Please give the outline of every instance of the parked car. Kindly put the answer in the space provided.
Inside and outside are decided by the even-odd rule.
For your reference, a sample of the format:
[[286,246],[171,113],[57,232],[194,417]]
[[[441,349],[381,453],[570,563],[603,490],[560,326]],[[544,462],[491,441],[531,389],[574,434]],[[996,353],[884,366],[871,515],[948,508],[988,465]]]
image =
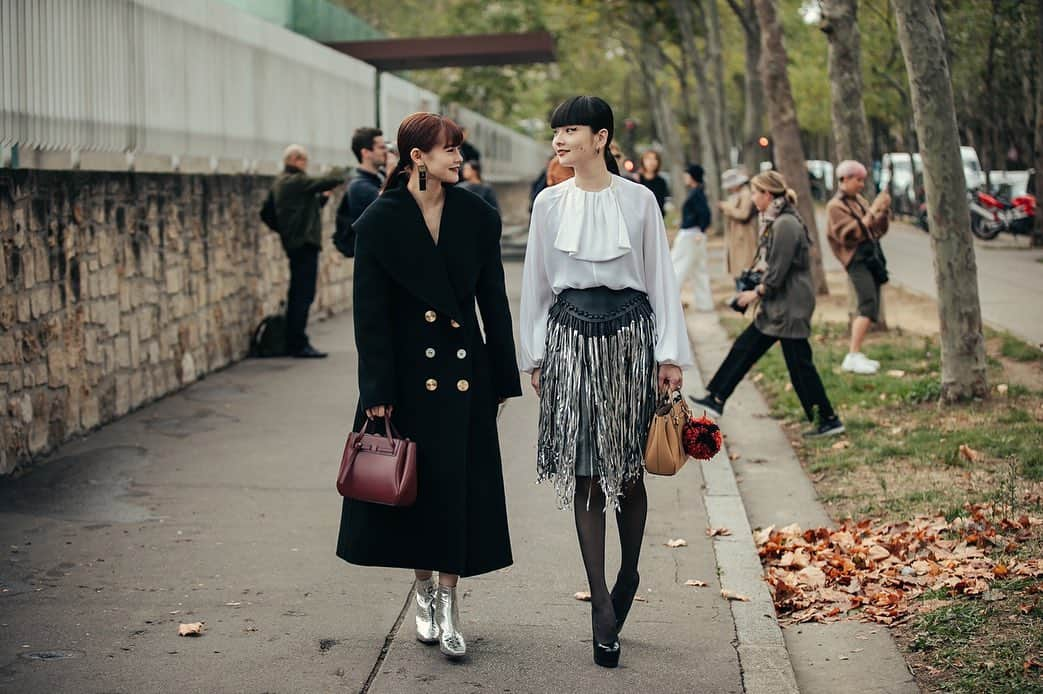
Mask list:
[[809,173],[812,196],[816,199],[822,201],[828,200],[832,196],[834,189],[834,167],[831,162],[822,160],[807,160],[806,165]]
[[884,154],[881,160],[880,175],[877,187],[881,190],[887,190],[892,198],[892,209],[896,214],[913,215],[919,210],[919,203],[916,194],[916,180],[922,177],[922,165],[919,154],[903,152],[893,152]]
[[1035,170],[1001,171],[995,170],[989,172],[989,189],[991,193],[1010,199],[1021,196],[1035,194]]

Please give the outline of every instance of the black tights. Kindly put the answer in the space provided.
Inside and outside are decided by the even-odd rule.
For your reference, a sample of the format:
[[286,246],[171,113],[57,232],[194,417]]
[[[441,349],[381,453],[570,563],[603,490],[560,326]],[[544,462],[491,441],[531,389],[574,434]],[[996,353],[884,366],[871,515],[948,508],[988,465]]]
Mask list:
[[647,495],[642,476],[626,484],[616,516],[621,550],[621,563],[614,588],[609,592],[605,572],[605,499],[598,478],[577,477],[574,505],[576,528],[591,595],[594,636],[599,643],[610,644],[614,642],[630,608],[639,583],[638,565],[647,514]]

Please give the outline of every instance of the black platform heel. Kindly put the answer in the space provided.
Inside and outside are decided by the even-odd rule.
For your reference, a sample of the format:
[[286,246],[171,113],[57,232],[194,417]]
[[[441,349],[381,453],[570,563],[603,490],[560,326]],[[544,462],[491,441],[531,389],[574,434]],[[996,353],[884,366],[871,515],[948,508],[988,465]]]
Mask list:
[[592,615],[592,627],[593,661],[599,666],[609,668],[614,668],[618,666],[621,650],[621,646],[617,637],[611,644],[603,644],[598,641],[594,627],[593,613]]

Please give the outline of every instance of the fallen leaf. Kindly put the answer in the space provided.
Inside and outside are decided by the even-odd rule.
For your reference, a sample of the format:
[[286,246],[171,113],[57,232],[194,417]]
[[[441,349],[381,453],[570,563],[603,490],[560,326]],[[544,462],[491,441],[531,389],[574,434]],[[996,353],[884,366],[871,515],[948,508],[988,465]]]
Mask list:
[[716,528],[707,528],[706,531],[707,536],[711,537],[720,536],[729,536],[732,534],[731,530],[725,527],[720,527]]
[[634,600],[636,602],[647,602],[647,599],[644,597],[639,595],[635,595]]
[[195,623],[179,623],[178,636],[198,636],[202,635],[204,622],[197,622]]
[[750,598],[746,596],[727,589],[721,589],[721,595],[726,599],[732,601],[739,601],[748,602]]
[[842,450],[851,447],[851,442],[847,440],[842,440],[833,444],[831,447],[834,450]]
[[793,391],[793,387],[792,383],[788,382],[785,384],[784,391],[789,392]]
[[225,606],[236,607],[241,606],[242,602],[227,602],[226,601]]
[[1003,396],[1007,394],[1007,383],[1001,383],[996,386],[996,392]]
[[691,580],[686,581],[684,585],[692,587],[705,587],[709,585],[705,582],[700,580],[689,579]]
[[985,458],[984,454],[972,448],[965,444],[961,444],[959,447],[959,455],[969,462],[977,462]]
[[676,539],[671,539],[666,542],[665,546],[672,548],[685,547],[689,545],[686,540],[682,538],[678,538]]
[[574,594],[574,599],[581,601],[591,601],[591,593],[584,591],[579,591]]
[[896,378],[903,378],[907,373],[903,370],[893,369],[887,371],[887,375]]

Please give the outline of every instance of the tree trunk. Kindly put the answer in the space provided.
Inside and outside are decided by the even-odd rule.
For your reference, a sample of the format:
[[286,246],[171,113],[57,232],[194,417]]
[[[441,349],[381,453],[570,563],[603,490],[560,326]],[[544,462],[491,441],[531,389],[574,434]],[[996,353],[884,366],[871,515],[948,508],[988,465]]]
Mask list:
[[[1035,180],[1036,186],[1035,195],[1038,202],[1043,203],[1043,0],[1038,0],[1037,35],[1036,43],[1038,54],[1036,73],[1036,105],[1034,143],[1034,165],[1036,172]],[[1037,209],[1033,239],[1033,246],[1043,246],[1043,210]]]
[[907,68],[915,123],[920,142],[937,288],[941,346],[941,400],[947,403],[986,397],[988,393],[985,353],[975,256],[969,225],[969,213],[965,193],[965,184],[945,37],[934,4],[916,0],[892,0],[896,13],[899,39]]
[[[698,97],[697,121],[701,148],[700,164],[704,167],[705,179],[705,190],[711,210],[717,210],[717,202],[722,199],[720,177],[722,172],[718,165],[720,160],[717,150],[719,144],[716,133],[717,105],[706,67],[696,44],[692,9],[689,0],[670,0],[671,6],[677,19],[682,39],[682,51],[686,53],[695,78]],[[713,214],[716,220],[721,215]]]
[[758,32],[751,36],[747,34],[745,42],[745,56],[746,72],[744,76],[744,95],[745,99],[743,135],[743,161],[748,173],[752,176],[759,171],[759,165],[763,158],[763,150],[758,141],[764,133],[764,92],[759,70],[759,64],[761,53],[760,45],[761,39]]
[[787,56],[782,37],[782,27],[777,15],[776,0],[755,0],[762,39],[762,52],[760,68],[768,102],[776,167],[785,177],[798,196],[798,209],[812,236],[811,254],[813,283],[817,294],[824,295],[829,294],[822,262],[821,244],[817,228],[806,163],[793,95],[787,72]]
[[727,0],[729,6],[738,20],[743,31],[745,52],[744,93],[744,111],[741,152],[743,165],[751,176],[758,172],[760,163],[763,159],[763,149],[759,144],[759,139],[764,133],[764,91],[760,73],[761,37],[753,0]]
[[707,53],[707,61],[713,70],[716,119],[716,132],[717,142],[716,147],[718,168],[723,171],[731,165],[731,139],[728,126],[723,56],[721,45],[721,28],[717,0],[708,0],[706,17]]
[[659,84],[656,78],[664,72],[662,58],[656,45],[651,41],[642,41],[638,51],[640,68],[643,76],[642,81],[663,149],[662,155],[664,166],[669,173],[671,180],[671,195],[675,204],[679,205],[684,201],[685,187],[683,179],[684,163],[684,149],[681,143],[677,120],[670,103],[668,90]]
[[[864,107],[860,39],[857,17],[858,0],[821,0],[822,16],[820,28],[826,35],[829,43],[828,66],[831,96],[832,131],[837,160],[856,160],[869,167],[871,163],[871,147],[868,124]],[[868,196],[872,197],[873,180],[867,177]]]

